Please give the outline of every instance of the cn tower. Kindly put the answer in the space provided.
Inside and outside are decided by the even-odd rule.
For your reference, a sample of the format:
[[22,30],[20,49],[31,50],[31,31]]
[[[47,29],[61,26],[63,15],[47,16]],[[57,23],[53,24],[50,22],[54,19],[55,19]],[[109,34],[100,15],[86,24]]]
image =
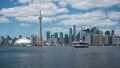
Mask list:
[[39,20],[40,24],[40,28],[39,26],[40,29],[39,38],[39,45],[42,45],[42,21],[41,10],[40,11]]

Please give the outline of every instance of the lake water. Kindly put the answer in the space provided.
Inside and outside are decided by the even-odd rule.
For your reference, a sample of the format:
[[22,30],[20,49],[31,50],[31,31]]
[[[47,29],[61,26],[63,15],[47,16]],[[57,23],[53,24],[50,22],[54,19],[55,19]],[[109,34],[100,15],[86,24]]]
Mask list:
[[74,48],[69,46],[67,47],[60,46],[56,47],[51,46],[45,47],[41,47],[37,46],[35,47],[0,47],[0,68],[120,68],[120,46],[92,46],[88,48]]

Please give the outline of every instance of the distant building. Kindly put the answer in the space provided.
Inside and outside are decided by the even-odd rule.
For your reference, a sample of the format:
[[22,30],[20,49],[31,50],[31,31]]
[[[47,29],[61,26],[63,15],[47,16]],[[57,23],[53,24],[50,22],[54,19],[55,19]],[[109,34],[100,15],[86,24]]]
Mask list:
[[58,46],[58,38],[55,38],[55,35],[51,35],[51,37],[48,42],[49,45],[54,46]]
[[76,40],[76,25],[73,25],[73,40]]
[[110,37],[111,39],[110,35],[110,31],[105,31],[105,44],[110,44],[111,41]]
[[31,40],[32,44],[33,44],[37,45],[38,43],[38,37],[33,35],[31,35]]
[[5,40],[4,36],[0,36],[0,45],[4,45],[5,44]]
[[50,31],[47,31],[46,34],[46,40],[48,41],[50,38]]
[[68,41],[69,37],[68,39],[68,34],[65,34],[64,41],[65,46],[66,45],[69,44],[69,39]]
[[85,39],[86,43],[91,44],[91,37],[90,33],[87,33],[85,37]]
[[55,38],[58,38],[58,33],[56,33],[58,32],[54,33]]
[[101,31],[99,34],[94,34],[93,39],[93,44],[96,45],[103,45],[103,35]]
[[114,30],[111,31],[111,36],[115,35],[114,34]]
[[76,40],[79,41],[80,41],[80,33],[79,31],[76,37]]
[[72,37],[72,28],[70,28],[69,31],[69,45],[72,45],[73,40]]
[[118,36],[112,36],[112,44],[118,45],[119,43],[120,45],[120,37]]
[[103,38],[103,44],[109,44],[109,35],[105,34],[105,36]]
[[59,36],[60,34],[59,38],[59,42],[61,46],[62,46],[64,42],[63,33],[61,31],[60,33]]

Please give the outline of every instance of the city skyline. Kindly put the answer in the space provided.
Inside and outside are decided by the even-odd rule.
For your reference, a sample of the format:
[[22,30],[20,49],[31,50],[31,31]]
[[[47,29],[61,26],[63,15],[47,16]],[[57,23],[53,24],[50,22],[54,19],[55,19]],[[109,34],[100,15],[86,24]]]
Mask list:
[[79,31],[82,25],[85,25],[85,27],[97,27],[101,30],[103,31],[110,30],[115,30],[115,34],[118,35],[120,35],[120,14],[120,4],[119,6],[120,1],[118,0],[111,1],[111,0],[98,1],[88,0],[79,1],[79,0],[74,1],[72,0],[65,0],[67,1],[61,0],[45,0],[47,1],[41,0],[3,0],[1,1],[0,2],[0,36],[5,36],[9,35],[13,37],[17,37],[20,35],[21,35],[25,37],[31,36],[33,34],[38,35],[39,29],[39,18],[38,20],[39,14],[39,10],[42,10],[42,14],[43,20],[42,19],[43,27],[43,39],[47,38],[46,37],[46,31],[55,32],[62,32],[68,34],[69,32],[69,28],[74,25],[76,25],[77,29],[75,30]]

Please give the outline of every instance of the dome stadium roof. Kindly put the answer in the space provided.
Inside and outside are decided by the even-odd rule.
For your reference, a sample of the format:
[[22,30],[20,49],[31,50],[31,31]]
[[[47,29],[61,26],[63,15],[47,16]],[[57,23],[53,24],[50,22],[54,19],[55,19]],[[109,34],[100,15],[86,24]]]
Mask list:
[[30,40],[26,38],[21,38],[17,40],[16,39],[15,44],[24,44],[31,43],[31,40]]

